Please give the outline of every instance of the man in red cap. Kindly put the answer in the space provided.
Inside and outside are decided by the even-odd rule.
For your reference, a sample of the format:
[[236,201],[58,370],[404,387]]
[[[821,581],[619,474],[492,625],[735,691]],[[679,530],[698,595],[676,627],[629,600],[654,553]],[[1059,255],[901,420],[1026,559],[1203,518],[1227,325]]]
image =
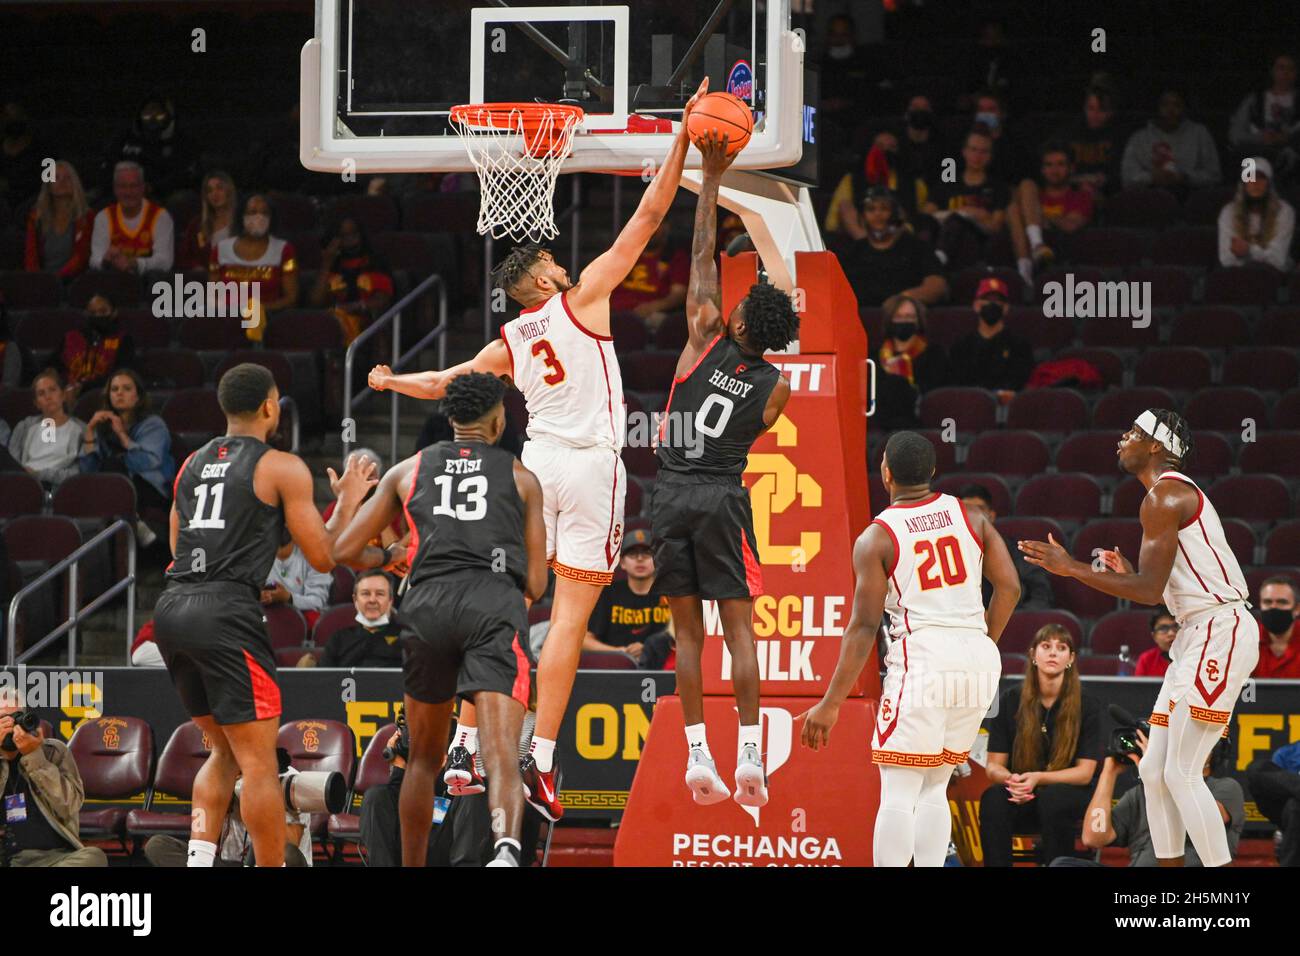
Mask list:
[[955,385],[974,386],[996,391],[1001,402],[1005,403],[1026,384],[1033,366],[1033,353],[1028,341],[1007,329],[1004,321],[1010,307],[1008,287],[1005,281],[995,276],[988,276],[979,283],[973,305],[978,321],[977,328],[955,344],[950,355],[952,380]]

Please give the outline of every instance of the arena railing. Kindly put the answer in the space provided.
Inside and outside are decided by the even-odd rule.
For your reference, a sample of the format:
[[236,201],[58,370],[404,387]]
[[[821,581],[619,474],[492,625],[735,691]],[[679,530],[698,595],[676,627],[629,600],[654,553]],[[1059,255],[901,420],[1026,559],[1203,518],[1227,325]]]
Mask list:
[[[137,550],[135,531],[131,523],[123,519],[118,519],[17,592],[9,603],[6,661],[12,665],[22,664],[66,633],[68,637],[68,667],[77,664],[77,626],[82,619],[94,613],[123,591],[127,594],[126,609],[127,620],[126,641],[128,660],[135,629],[136,568]],[[26,648],[21,655],[17,654],[17,629],[19,609],[26,598],[67,570],[68,618],[60,625]],[[79,565],[81,560],[102,543],[124,531],[127,542],[127,573],[84,607],[78,608]]]
[[[351,390],[352,374],[358,349],[367,341],[385,328],[392,327],[392,353],[390,366],[395,373],[400,373],[434,339],[438,340],[438,368],[445,368],[448,324],[448,299],[446,282],[440,274],[432,274],[422,281],[367,328],[349,345],[345,354],[343,381],[343,418],[345,423],[351,421],[353,408],[371,396],[371,390],[365,385],[354,395]],[[415,302],[429,294],[436,294],[438,322],[434,329],[425,335],[405,353],[401,353],[401,325],[403,312]],[[390,463],[398,461],[399,392],[390,390]],[[345,427],[343,434],[343,458],[345,462],[355,442],[355,429],[349,430]]]

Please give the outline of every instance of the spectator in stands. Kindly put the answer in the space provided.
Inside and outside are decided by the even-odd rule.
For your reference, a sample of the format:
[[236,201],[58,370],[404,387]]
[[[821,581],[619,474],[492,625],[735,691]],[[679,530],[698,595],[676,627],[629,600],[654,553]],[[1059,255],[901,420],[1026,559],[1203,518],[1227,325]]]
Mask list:
[[1155,117],[1130,137],[1125,147],[1122,162],[1122,177],[1125,188],[1148,186],[1162,187],[1174,193],[1180,200],[1185,199],[1191,189],[1217,184],[1221,181],[1219,159],[1213,139],[1205,126],[1186,118],[1186,104],[1184,94],[1178,89],[1170,88],[1161,93]]
[[38,414],[24,418],[17,426],[8,442],[10,453],[31,474],[48,487],[55,487],[70,475],[79,473],[80,438],[86,428],[85,423],[67,413],[67,396],[59,373],[50,367],[35,376],[32,385],[34,401]]
[[680,311],[684,306],[689,275],[689,256],[686,249],[671,243],[670,218],[665,218],[659,225],[645,249],[627,276],[610,296],[610,312],[631,312],[643,320],[651,330],[658,328],[669,314]]
[[993,153],[987,168],[989,176],[994,180],[1005,183],[1015,183],[1032,174],[1032,158],[1022,138],[1008,124],[1005,98],[996,91],[985,89],[975,95],[972,128],[986,130],[992,141]]
[[951,379],[953,384],[980,387],[996,391],[1002,403],[1009,402],[1015,393],[1025,386],[1033,367],[1033,353],[1029,342],[1006,328],[1004,320],[1010,309],[1008,288],[1004,280],[991,276],[980,280],[972,307],[979,319],[977,328],[954,344],[950,354]]
[[1247,767],[1247,781],[1260,813],[1278,828],[1280,838],[1275,846],[1278,864],[1283,867],[1300,867],[1300,740],[1279,748],[1268,758],[1258,758]]
[[638,662],[638,668],[644,670],[675,670],[675,629],[670,616],[663,629],[648,636],[643,643],[643,649]]
[[79,838],[79,813],[84,801],[84,786],[74,759],[65,742],[46,738],[41,728],[31,735],[14,722],[13,714],[25,709],[22,694],[15,686],[0,687],[0,792],[6,812],[0,846],[0,866],[25,867],[106,867],[107,859],[103,849],[83,845]]
[[88,268],[95,214],[89,208],[79,175],[70,162],[60,160],[55,163],[55,181],[44,183],[27,219],[24,258],[24,269],[29,272],[54,272],[61,279],[73,279]]
[[164,667],[165,663],[156,642],[152,617],[138,629],[131,646],[129,656],[131,666],[144,667]]
[[169,211],[145,198],[145,180],[143,168],[136,162],[122,160],[113,170],[113,190],[116,201],[98,212],[94,220],[91,242],[90,265],[91,269],[108,269],[137,274],[153,271],[171,270],[174,259],[174,225]]
[[[906,205],[907,188],[899,189],[901,184],[896,166],[896,159],[899,146],[897,137],[892,131],[882,130],[873,137],[872,145],[860,162],[841,178],[831,199],[824,224],[826,232],[842,234],[854,240],[866,238],[861,212],[868,192],[874,186],[883,186],[899,197],[901,205]],[[912,203],[915,209],[915,197],[913,188]]]
[[1120,162],[1124,147],[1116,117],[1116,94],[1110,79],[1104,74],[1097,74],[1085,92],[1083,114],[1056,134],[1055,138],[1063,142],[1069,150],[1072,167],[1071,183],[1089,190],[1098,201],[1119,190],[1121,181]]
[[1230,144],[1242,156],[1259,154],[1268,158],[1277,169],[1279,180],[1286,181],[1293,177],[1297,167],[1297,153],[1300,148],[1300,110],[1296,101],[1296,58],[1289,54],[1280,54],[1274,58],[1271,68],[1271,83],[1267,88],[1247,94],[1231,118],[1228,135]]
[[142,166],[158,201],[164,203],[173,192],[191,188],[200,171],[197,166],[198,154],[196,146],[184,132],[178,129],[174,107],[171,100],[163,95],[151,94],[142,105],[130,129],[119,135],[109,148],[106,166],[112,166],[124,160],[135,162]]
[[1093,199],[1091,191],[1070,184],[1071,170],[1068,147],[1053,142],[1041,150],[1040,181],[1025,179],[1015,192],[1008,210],[1010,232],[1019,272],[1027,284],[1032,284],[1034,271],[1050,265],[1055,259],[1052,244],[1059,244],[1060,236],[1072,234],[1089,224],[1093,214]]
[[1006,210],[1010,200],[1010,190],[1004,182],[994,179],[988,168],[993,156],[993,140],[987,131],[977,127],[967,134],[962,152],[963,165],[954,182],[937,182],[922,210],[939,222],[936,255],[946,265],[955,265],[960,262],[975,261],[983,257],[990,237],[1004,230],[1006,226]]
[[394,282],[386,262],[374,252],[364,228],[358,220],[345,216],[338,221],[330,231],[330,238],[323,251],[322,265],[309,298],[312,305],[318,307],[331,306],[342,330],[345,344],[349,344],[376,318],[382,315],[393,302]]
[[239,208],[235,183],[230,175],[221,171],[212,171],[204,177],[201,189],[202,194],[200,211],[187,226],[181,240],[176,257],[176,267],[183,271],[207,269],[211,258],[211,248],[232,235],[235,211]]
[[[1147,745],[1147,737],[1139,729],[1136,733],[1141,754],[1130,753],[1123,759],[1108,754],[1104,759],[1091,800],[1084,815],[1080,838],[1084,845],[1094,851],[1113,846],[1129,850],[1129,867],[1155,867],[1159,865],[1151,840],[1146,809],[1145,788],[1139,784],[1132,785],[1116,803],[1114,793],[1116,781],[1131,765],[1136,766]],[[1244,794],[1240,783],[1230,775],[1231,755],[1230,742],[1224,738],[1215,746],[1202,771],[1225,827],[1230,855],[1235,857],[1246,819]],[[1052,860],[1050,866],[1101,867],[1101,862],[1065,855]],[[1186,840],[1183,866],[1200,868],[1201,863],[1190,840]]]
[[1297,589],[1295,583],[1286,575],[1278,575],[1267,578],[1261,585],[1259,593],[1260,643],[1258,664],[1253,674],[1255,678],[1281,678],[1300,679],[1300,640],[1297,636]]
[[209,263],[209,281],[253,282],[258,290],[257,304],[249,306],[255,313],[244,317],[246,337],[254,342],[261,343],[269,320],[276,312],[295,306],[299,299],[298,271],[295,250],[291,243],[272,234],[274,219],[272,207],[266,195],[252,194],[244,200],[240,216],[232,228],[232,235],[213,246]]
[[986,772],[992,785],[982,794],[979,826],[985,866],[1010,866],[1012,834],[1040,832],[1042,857],[1047,862],[1072,853],[1076,828],[1091,795],[1090,783],[1103,748],[1100,704],[1082,689],[1075,663],[1075,640],[1067,628],[1058,624],[1047,624],[1037,632],[1030,647],[1024,682],[1002,693],[996,715],[985,722],[989,732]]
[[948,373],[946,352],[941,345],[928,341],[925,333],[926,307],[923,302],[906,294],[891,296],[884,304],[884,339],[878,351],[877,360],[880,372],[902,377],[921,394],[946,384]]
[[[1027,563],[1016,548],[1009,548],[1020,580],[1021,594],[1018,610],[1045,610],[1053,607],[1053,598],[1049,576],[1044,570]],[[958,495],[964,508],[970,511],[982,512],[991,523],[995,523],[998,516],[993,506],[993,495],[985,485],[971,483],[962,487]],[[983,597],[986,607],[993,592],[992,584],[986,580],[982,584]]]
[[976,96],[993,95],[1004,98],[1013,93],[1013,81],[1016,76],[1023,73],[1023,67],[1018,56],[1007,46],[1005,25],[999,18],[989,17],[981,23],[976,43],[972,52],[966,77],[966,89],[977,89],[982,92]]
[[903,118],[904,126],[903,136],[899,139],[897,163],[897,177],[904,185],[899,190],[900,201],[908,215],[915,214],[928,199],[928,195],[934,183],[939,181],[942,160],[948,155],[935,127],[933,104],[928,96],[919,94],[911,97]]
[[1295,209],[1279,196],[1274,184],[1274,175],[1271,163],[1263,157],[1254,157],[1255,174],[1252,180],[1239,183],[1234,199],[1221,210],[1218,220],[1219,263],[1226,268],[1256,263],[1266,264],[1280,271],[1289,271],[1293,266],[1290,251],[1295,229]]
[[133,364],[135,355],[133,337],[121,331],[117,311],[112,302],[104,294],[95,294],[87,304],[84,320],[80,328],[72,329],[65,333],[63,345],[49,357],[49,364],[64,377],[68,401],[74,403],[82,392],[101,388],[118,368],[129,367]]
[[17,207],[23,201],[37,193],[41,186],[42,162],[48,154],[35,139],[31,121],[23,107],[15,102],[7,102],[0,112],[0,199],[6,199],[12,207]]
[[930,306],[947,297],[948,286],[939,261],[927,246],[906,228],[896,198],[886,188],[877,186],[867,192],[864,211],[866,237],[853,243],[841,256],[845,272],[853,288],[860,307],[873,307],[898,294],[907,295]]
[[1150,623],[1152,639],[1155,645],[1146,650],[1138,657],[1133,676],[1152,677],[1163,677],[1171,663],[1169,651],[1179,631],[1179,625],[1170,611],[1162,605],[1152,614]]
[[[386,783],[368,788],[363,796],[359,815],[360,847],[368,867],[398,867],[402,865],[400,816],[398,810],[401,788],[407,763],[401,752],[408,749],[400,746],[403,731],[400,727],[387,740],[387,753],[391,753],[389,778]],[[441,830],[435,826],[430,831],[429,846],[430,852]],[[426,860],[433,858],[431,852]]]
[[[171,436],[163,419],[152,412],[150,400],[140,376],[132,369],[118,369],[105,385],[100,407],[86,424],[79,464],[82,472],[113,472],[126,474],[135,486],[138,505],[168,510],[171,504],[172,482],[177,468],[171,454]],[[136,525],[137,538],[142,547],[149,548],[158,536],[141,518]]]
[[311,566],[302,550],[295,544],[287,526],[282,531],[280,544],[266,584],[261,593],[262,605],[290,604],[302,613],[310,631],[328,604],[332,575],[327,572],[319,572]]
[[[410,540],[410,531],[406,524],[404,514],[399,514],[389,526],[378,536],[367,543],[381,549],[394,546],[404,554]],[[352,455],[370,459],[376,465],[375,477],[381,477],[384,468],[382,456],[371,448],[360,448],[353,451]],[[408,570],[404,560],[396,565],[388,568],[389,572],[403,578]],[[333,513],[336,502],[331,500],[322,513],[322,520],[329,521]],[[416,448],[423,448],[434,442],[425,443],[422,438],[416,442]],[[449,430],[445,436],[449,441],[453,436]],[[426,420],[425,429],[429,429],[430,423]],[[373,489],[366,496],[374,493]]]
[[[374,569],[361,573],[355,581],[354,602],[357,612],[355,625],[335,632],[329,638],[319,663],[320,667],[378,667],[391,668],[400,667],[402,662],[401,625],[393,613],[393,587],[391,578],[381,570]],[[312,666],[315,662],[311,655],[305,655],[297,666]]]
[[626,580],[617,580],[603,590],[591,615],[583,645],[583,651],[622,652],[637,660],[641,657],[645,642],[651,634],[662,630],[671,617],[667,599],[655,591],[655,565],[650,536],[644,529],[637,528],[627,532],[622,542],[620,566],[626,575]]

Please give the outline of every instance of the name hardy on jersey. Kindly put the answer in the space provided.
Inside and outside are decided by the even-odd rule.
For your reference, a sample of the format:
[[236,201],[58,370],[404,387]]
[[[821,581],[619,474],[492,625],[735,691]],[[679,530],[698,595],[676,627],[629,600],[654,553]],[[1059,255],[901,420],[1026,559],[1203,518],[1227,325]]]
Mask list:
[[944,511],[938,513],[907,518],[904,523],[910,532],[915,533],[930,531],[952,526],[953,522],[951,516],[948,512]]
[[726,392],[745,398],[753,387],[752,383],[746,383],[727,375],[720,370],[715,370],[710,377],[710,384]]

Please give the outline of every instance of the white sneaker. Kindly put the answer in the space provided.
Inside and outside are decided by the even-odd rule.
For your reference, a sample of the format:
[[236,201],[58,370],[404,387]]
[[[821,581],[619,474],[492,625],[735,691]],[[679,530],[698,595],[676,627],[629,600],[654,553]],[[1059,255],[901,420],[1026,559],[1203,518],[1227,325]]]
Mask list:
[[137,520],[135,528],[138,543],[142,548],[150,548],[157,540],[157,534],[142,520]]
[[711,805],[726,799],[731,794],[717,772],[714,761],[700,748],[691,748],[688,759],[688,768],[686,774],[686,784],[692,792],[696,803],[702,805]]
[[735,800],[739,805],[752,807],[762,807],[769,801],[765,773],[757,747],[750,743],[742,748],[738,758],[735,774],[736,787]]

